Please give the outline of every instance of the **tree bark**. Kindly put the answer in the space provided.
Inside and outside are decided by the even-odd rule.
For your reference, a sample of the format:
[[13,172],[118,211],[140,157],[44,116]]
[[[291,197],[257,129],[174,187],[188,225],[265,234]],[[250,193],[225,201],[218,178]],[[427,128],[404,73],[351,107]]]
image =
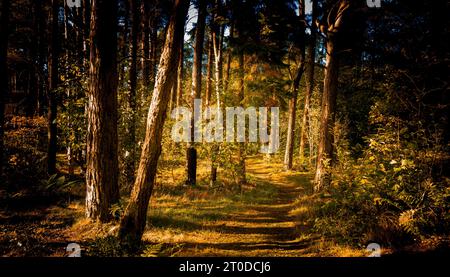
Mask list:
[[[202,71],[202,65],[203,49],[205,28],[206,14],[206,0],[199,0],[198,9],[198,16],[196,29],[195,34],[195,41],[193,63],[192,76],[191,97],[191,101],[192,115],[194,115],[194,103],[195,99],[201,99]],[[196,122],[194,116],[192,116],[191,121],[191,142],[188,148],[187,153],[187,178],[186,183],[190,185],[196,185],[197,158],[197,151],[194,145],[195,143],[194,139],[195,133],[194,135],[195,126],[199,122]]]
[[49,88],[47,97],[48,105],[47,121],[48,127],[47,167],[47,172],[50,176],[56,173],[57,136],[57,101],[56,96],[59,79],[59,72],[58,68],[60,47],[59,30],[59,21],[58,17],[59,13],[59,0],[52,0],[50,34],[51,38],[50,39],[48,63],[49,77]]
[[[223,48],[223,44],[224,28],[220,26],[215,26],[215,21],[211,27],[213,31],[212,34],[212,42],[214,57],[214,68],[215,82],[216,104],[216,108],[221,110],[221,104],[220,97],[223,92],[223,72],[222,68],[223,64],[222,52]],[[210,182],[210,186],[214,185],[217,179],[218,166],[217,161],[220,148],[218,144],[214,143],[211,148],[211,161]],[[219,0],[216,5],[217,7],[217,12],[221,8]]]
[[148,207],[154,184],[158,161],[161,151],[162,132],[167,113],[167,109],[170,98],[170,90],[175,79],[179,52],[179,41],[181,36],[184,36],[184,26],[189,6],[189,0],[175,0],[173,11],[169,24],[164,48],[162,53],[151,104],[149,110],[145,138],[142,148],[141,157],[133,189],[131,193],[130,199],[120,224],[119,237],[123,244],[137,245],[141,240],[146,224]]
[[333,132],[335,120],[339,64],[336,44],[339,30],[342,24],[342,17],[350,5],[348,0],[341,0],[333,22],[328,26],[326,47],[327,51],[323,93],[322,98],[322,108],[320,122],[320,127],[317,162],[314,182],[315,184],[315,191],[319,191],[323,188],[329,186],[331,179],[331,174],[330,170],[332,166],[333,152]]
[[90,79],[88,99],[87,118],[88,125],[87,132],[87,162],[86,183],[87,187],[86,198],[86,217],[106,223],[111,217],[109,211],[110,207],[119,200],[118,179],[118,142],[117,123],[118,119],[117,104],[117,87],[118,83],[116,54],[117,50],[117,39],[116,30],[117,26],[116,17],[117,1],[105,0],[92,0],[90,43]]
[[126,177],[130,184],[132,184],[134,176],[135,166],[135,152],[136,130],[135,113],[136,115],[137,74],[138,52],[138,38],[140,21],[139,18],[139,7],[138,0],[130,0],[130,6],[132,23],[131,36],[131,53],[130,70],[129,74],[130,78],[130,91],[128,95],[128,103],[130,110],[130,121],[128,122],[126,147],[129,151],[129,155],[126,161]]
[[172,99],[171,98],[170,111],[168,112],[171,112],[173,108],[182,106],[181,105],[181,103],[183,95],[183,82],[184,60],[184,36],[179,42],[179,54],[177,66],[177,75],[176,79],[173,83],[171,95]]
[[151,12],[150,27],[150,82],[153,86],[155,82],[156,72],[157,55],[158,39],[157,35],[158,31],[158,9],[155,3],[156,1],[153,4]]
[[149,95],[148,91],[150,90],[150,74],[151,68],[150,62],[151,64],[150,57],[150,45],[149,41],[150,33],[149,6],[150,4],[148,0],[142,0],[141,5],[141,48],[143,53],[141,61],[142,73],[143,94],[145,98],[148,94]]
[[[230,71],[231,67],[232,55],[231,47],[229,46],[228,45],[227,56],[226,73],[225,77],[224,86],[224,91],[227,92],[228,92],[229,85],[230,79]],[[229,37],[232,38],[233,38],[234,34],[234,22],[231,22],[230,33]]]
[[[243,185],[247,182],[246,179],[246,167],[245,163],[246,159],[246,142],[242,143],[239,143],[237,159],[238,159],[237,178],[237,182],[239,185]],[[242,107],[245,94],[245,64],[244,66],[245,56],[242,48],[239,52],[238,62],[239,64],[239,88],[237,97],[238,105]],[[241,35],[241,32],[238,34]]]
[[[121,55],[121,60],[125,61],[125,60],[128,55],[129,47],[127,46],[129,31],[129,26],[130,6],[130,2],[131,1],[128,0],[124,1],[124,10],[125,8],[124,17],[124,24],[122,36],[120,42],[119,48]],[[122,87],[125,77],[125,68],[127,67],[126,63],[121,62],[119,65],[119,81]]]
[[298,47],[300,52],[299,63],[296,71],[296,75],[293,82],[292,89],[292,95],[289,101],[289,115],[286,147],[284,161],[284,166],[285,170],[291,170],[293,163],[293,154],[294,146],[295,130],[296,116],[297,104],[298,90],[300,82],[304,72],[305,64],[304,66],[305,54],[305,31],[306,27],[305,16],[305,5],[304,0],[299,0],[299,26],[300,24],[299,33],[299,38]]
[[212,34],[210,34],[208,41],[208,58],[207,71],[206,82],[205,95],[204,106],[207,107],[209,106],[211,102],[212,90],[213,89],[212,84],[212,78],[213,80],[212,72],[214,60],[214,56],[212,40]]
[[[300,163],[304,163],[304,153],[306,141],[306,136],[309,124],[309,119],[308,121],[309,114],[311,97],[313,92],[314,84],[315,53],[316,49],[316,34],[315,23],[317,16],[317,0],[312,0],[312,23],[310,29],[311,33],[310,37],[310,41],[308,49],[307,59],[306,66],[306,85],[305,100],[302,118],[301,123],[301,128],[299,148],[299,157]],[[312,151],[312,145],[309,145],[309,151]]]
[[8,30],[9,20],[10,0],[3,0],[1,5],[0,34],[0,180],[2,180],[3,167],[4,149],[4,117],[5,99],[8,94],[8,75],[7,58],[8,42],[9,28]]

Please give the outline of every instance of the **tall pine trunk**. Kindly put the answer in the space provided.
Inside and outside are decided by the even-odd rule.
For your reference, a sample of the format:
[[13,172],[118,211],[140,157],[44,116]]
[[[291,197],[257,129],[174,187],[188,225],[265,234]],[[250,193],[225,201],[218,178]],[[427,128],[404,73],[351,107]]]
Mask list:
[[151,70],[150,66],[151,61],[150,60],[150,44],[149,39],[150,35],[149,6],[150,4],[148,0],[142,0],[141,5],[141,40],[142,58],[141,60],[142,74],[143,96],[145,97],[150,94],[148,93],[150,89],[149,87],[150,85],[150,70]]
[[326,68],[324,80],[324,85],[322,99],[322,105],[320,121],[320,127],[317,162],[314,182],[315,184],[315,191],[318,191],[330,184],[331,180],[331,172],[333,157],[333,132],[335,120],[337,91],[338,81],[339,59],[336,45],[344,13],[350,5],[348,0],[341,0],[335,15],[335,19],[328,28],[327,33],[327,37],[326,50],[327,54],[326,59]]
[[161,151],[162,133],[167,113],[167,109],[170,98],[170,90],[175,79],[179,53],[179,41],[184,34],[184,26],[189,6],[189,0],[175,0],[172,14],[169,24],[164,48],[161,57],[156,81],[148,114],[146,131],[139,166],[130,199],[120,224],[119,237],[123,243],[128,243],[134,245],[140,242],[144,231],[147,219],[147,211],[155,180],[158,161]]
[[118,119],[117,104],[117,87],[118,83],[116,54],[117,50],[116,24],[117,1],[107,0],[92,0],[90,43],[90,59],[89,84],[87,116],[87,162],[86,183],[87,187],[86,198],[86,214],[88,218],[105,222],[111,218],[109,210],[111,206],[119,200],[118,179],[118,142],[117,123]]
[[208,44],[208,60],[206,72],[207,72],[206,80],[206,84],[204,101],[204,105],[205,107],[209,106],[211,102],[212,90],[213,89],[212,85],[213,75],[212,77],[212,72],[214,60],[214,56],[212,38],[212,34],[209,35]]
[[[246,164],[245,166],[246,158],[246,142],[242,143],[239,143],[237,159],[238,159],[237,176],[237,182],[240,186],[246,184]],[[237,98],[238,106],[242,106],[245,94],[245,56],[242,48],[239,52],[238,62],[239,64],[239,88]]]
[[[214,67],[215,83],[216,103],[216,107],[218,110],[221,109],[221,103],[220,98],[223,93],[223,60],[222,56],[223,44],[224,28],[220,26],[212,26],[213,30],[212,37],[212,41],[214,56]],[[211,149],[211,159],[210,182],[210,186],[214,185],[217,180],[218,164],[218,157],[220,148],[218,143],[213,143]],[[217,10],[219,10],[221,5],[217,1]]]
[[305,48],[305,29],[306,25],[305,20],[305,5],[304,0],[299,0],[299,26],[300,24],[299,33],[299,40],[298,44],[299,52],[299,63],[296,71],[296,75],[294,79],[292,88],[291,93],[292,93],[291,97],[289,101],[289,115],[286,147],[284,161],[284,168],[291,171],[293,163],[293,157],[294,145],[296,116],[297,104],[298,90],[301,78],[302,78],[305,66],[304,64]]
[[[316,40],[316,29],[312,23],[310,29],[311,32],[309,45],[308,50],[306,66],[306,87],[304,107],[302,117],[301,124],[301,128],[299,148],[299,157],[300,163],[304,163],[304,156],[306,140],[306,136],[309,125],[309,119],[310,103],[313,91],[314,85],[314,74],[315,62]],[[317,16],[317,0],[312,0],[312,22],[315,23]],[[312,145],[309,145],[309,151],[312,152]]]
[[131,0],[130,5],[132,25],[131,34],[131,56],[129,76],[130,80],[130,90],[128,96],[128,103],[130,110],[130,118],[128,123],[127,134],[126,148],[129,152],[126,163],[126,176],[131,185],[133,181],[135,168],[135,159],[136,123],[136,116],[135,118],[136,111],[137,79],[138,72],[137,68],[138,60],[138,38],[140,21],[139,18],[139,9],[138,0]]
[[206,0],[199,0],[197,26],[196,25],[195,37],[194,56],[192,74],[191,99],[192,114],[191,125],[191,142],[187,150],[187,178],[186,183],[192,185],[196,185],[197,159],[197,151],[194,146],[195,142],[194,140],[195,134],[194,135],[195,125],[200,124],[196,120],[193,115],[195,114],[194,109],[195,105],[194,104],[195,99],[201,99],[202,71],[202,65],[203,49],[205,28],[206,14]]

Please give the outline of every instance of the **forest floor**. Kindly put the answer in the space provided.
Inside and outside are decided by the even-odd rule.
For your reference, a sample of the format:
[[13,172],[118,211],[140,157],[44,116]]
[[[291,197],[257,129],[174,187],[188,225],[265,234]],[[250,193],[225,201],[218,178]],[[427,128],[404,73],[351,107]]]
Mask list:
[[219,190],[213,193],[196,189],[189,190],[181,197],[162,191],[158,192],[151,204],[150,221],[151,226],[144,235],[145,241],[158,245],[162,250],[157,255],[188,256],[346,256],[358,256],[365,255],[365,251],[337,245],[326,241],[310,232],[307,222],[308,207],[298,203],[313,192],[310,181],[311,175],[305,172],[287,172],[283,170],[281,164],[270,161],[258,156],[247,159],[247,173],[250,185],[241,188],[237,187],[234,192],[224,191]]
[[[229,185],[225,182],[212,188],[205,182],[207,174],[207,163],[199,165],[199,185],[192,187],[183,185],[184,170],[181,166],[171,167],[163,166],[150,204],[148,226],[143,238],[145,247],[139,255],[146,256],[359,256],[366,255],[365,251],[335,244],[310,232],[307,222],[308,208],[308,201],[304,201],[311,193],[310,175],[305,172],[285,172],[279,162],[272,162],[261,157],[250,157],[247,161],[247,176],[249,184],[242,187]],[[53,201],[48,198],[34,198],[24,193],[18,193],[3,202],[0,212],[0,256],[66,256],[65,248],[70,241],[79,243],[86,255],[116,256],[124,255],[117,247],[114,237],[117,231],[117,223],[102,225],[94,225],[84,218],[83,188],[80,184],[78,195]]]

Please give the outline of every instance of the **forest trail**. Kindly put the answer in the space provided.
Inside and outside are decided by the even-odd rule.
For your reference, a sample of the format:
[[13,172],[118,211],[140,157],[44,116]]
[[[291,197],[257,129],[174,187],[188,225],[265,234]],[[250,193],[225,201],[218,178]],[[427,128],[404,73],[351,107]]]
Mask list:
[[[165,254],[177,256],[302,256],[310,252],[311,238],[302,236],[299,225],[292,211],[296,208],[296,200],[311,190],[310,177],[307,173],[284,172],[281,164],[268,162],[260,157],[248,158],[247,165],[247,173],[255,185],[247,195],[242,194],[241,197],[220,200],[221,205],[215,205],[208,200],[192,203],[192,209],[197,211],[197,221],[190,224],[166,224],[169,220],[161,222],[160,213],[151,219],[153,227],[143,236],[152,241],[156,237],[167,248],[172,250]],[[172,219],[176,219],[176,215],[171,214]]]

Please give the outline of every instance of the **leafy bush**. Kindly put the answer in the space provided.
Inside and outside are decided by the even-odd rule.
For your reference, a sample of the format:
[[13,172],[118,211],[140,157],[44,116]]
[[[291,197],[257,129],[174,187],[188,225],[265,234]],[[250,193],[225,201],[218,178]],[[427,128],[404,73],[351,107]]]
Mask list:
[[[397,246],[435,234],[448,233],[450,225],[450,179],[441,175],[443,164],[448,158],[448,147],[439,142],[440,132],[431,133],[420,121],[408,121],[396,116],[388,116],[381,114],[379,106],[374,106],[370,115],[371,124],[378,130],[366,138],[367,147],[359,159],[349,158],[350,151],[338,150],[338,164],[333,172],[333,183],[320,196],[324,202],[317,210],[318,217],[314,225],[317,231],[355,243],[374,241],[393,246]],[[340,147],[346,148],[348,144],[342,143]]]

